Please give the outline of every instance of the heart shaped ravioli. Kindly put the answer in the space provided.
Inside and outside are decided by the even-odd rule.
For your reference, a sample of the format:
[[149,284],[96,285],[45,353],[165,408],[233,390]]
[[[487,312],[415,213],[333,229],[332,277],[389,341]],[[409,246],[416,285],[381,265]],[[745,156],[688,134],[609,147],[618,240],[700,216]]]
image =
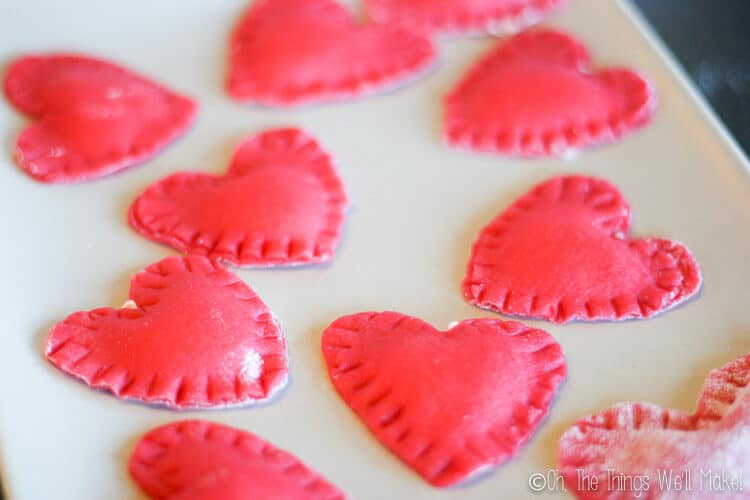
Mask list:
[[176,422],[151,430],[137,444],[130,458],[129,467],[131,475],[143,490],[153,498],[164,500],[237,500],[260,499],[297,500],[337,500],[346,498],[343,493],[288,452],[279,449],[255,435],[238,429],[210,422],[193,420]]
[[561,348],[553,338],[544,331],[528,328],[518,323],[486,319],[464,320],[443,333],[419,319],[392,312],[364,313],[339,318],[325,330],[322,339],[322,349],[333,384],[344,400],[383,444],[433,485],[442,487],[459,483],[490,467],[505,462],[525,444],[548,411],[558,388],[566,375],[566,365]]
[[53,327],[46,341],[45,354],[52,364],[94,388],[110,391],[120,398],[159,404],[175,408],[210,408],[240,405],[266,400],[286,384],[288,371],[285,340],[277,322],[263,301],[234,274],[205,257],[168,258],[146,268],[132,277],[129,303],[121,309],[104,308],[75,313]]
[[691,414],[646,403],[623,403],[581,420],[563,434],[558,447],[558,467],[568,488],[584,499],[655,499],[659,498],[712,499],[745,499],[749,497],[742,480],[750,475],[750,355],[745,355],[710,373],[699,396],[697,411]]
[[196,115],[196,103],[130,71],[108,62],[78,55],[54,54],[22,57],[12,62],[5,76],[5,92],[12,104],[35,120],[17,139],[15,155],[20,166],[35,179],[44,182],[70,182],[92,180],[121,170],[147,160],[187,130]]
[[514,32],[536,23],[547,14],[564,4],[566,0],[366,0],[369,16],[378,22],[387,23],[398,23],[424,32],[481,33],[487,31],[494,33],[503,33]]
[[522,33],[504,42],[479,62],[447,97],[444,130],[449,145],[471,150],[529,157],[557,156],[595,144],[614,142],[626,134],[647,124],[654,113],[656,101],[653,89],[646,80],[630,70],[619,68],[603,70],[593,74],[588,72],[589,56],[584,46],[568,35],[554,31],[541,30]]
[[406,81],[427,68],[435,58],[435,51],[429,39],[412,33],[400,27],[377,25],[358,26],[346,9],[333,0],[258,0],[253,4],[240,21],[231,38],[230,71],[227,85],[229,93],[235,100],[277,106],[290,106],[305,103],[340,100],[373,93]]
[[332,259],[341,236],[348,200],[342,183],[329,157],[311,137],[297,129],[279,129],[246,139],[236,151],[228,172],[223,177],[199,173],[178,173],[159,181],[148,188],[130,207],[129,222],[134,229],[150,239],[167,244],[183,251],[207,256],[241,266],[293,265],[324,262]]
[[480,307],[511,315],[539,318],[560,323],[576,320],[608,320],[649,317],[673,307],[691,297],[699,290],[702,280],[698,264],[687,248],[680,243],[658,238],[630,239],[630,208],[618,190],[606,181],[588,176],[557,177],[536,186],[483,228],[473,248],[463,285],[463,292],[468,301]]

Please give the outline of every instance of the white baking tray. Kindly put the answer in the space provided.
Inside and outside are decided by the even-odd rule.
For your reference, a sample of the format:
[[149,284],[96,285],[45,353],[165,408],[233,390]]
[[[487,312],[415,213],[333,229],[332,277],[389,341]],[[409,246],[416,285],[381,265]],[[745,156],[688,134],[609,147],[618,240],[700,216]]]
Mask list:
[[[0,105],[0,171],[2,298],[0,345],[0,430],[1,474],[9,499],[108,500],[143,498],[127,474],[126,461],[137,438],[152,427],[182,418],[204,418],[248,429],[299,456],[355,498],[515,499],[529,497],[528,476],[554,468],[556,441],[567,426],[580,417],[623,400],[643,400],[690,411],[707,371],[750,351],[750,229],[750,186],[747,165],[730,139],[629,6],[608,0],[575,0],[547,23],[571,31],[588,44],[598,65],[625,64],[645,73],[657,88],[660,105],[652,125],[620,143],[581,154],[572,160],[525,161],[451,151],[440,143],[442,96],[495,40],[451,38],[440,40],[441,63],[427,78],[396,92],[351,102],[286,111],[243,107],[229,100],[222,90],[229,30],[247,3],[243,0],[134,0],[127,2],[26,0],[0,2],[0,62],[27,51],[76,50],[111,58],[199,99],[202,106],[196,126],[184,139],[143,166],[106,179],[81,185],[45,186],[26,177],[11,161],[11,146],[26,120],[3,101]],[[684,241],[701,262],[706,284],[698,298],[653,320],[620,323],[557,325],[529,322],[554,334],[566,352],[570,374],[549,417],[518,457],[478,483],[441,492],[431,487],[380,445],[338,397],[329,383],[319,347],[321,331],[336,317],[358,311],[391,309],[418,316],[442,328],[461,318],[495,316],[464,303],[459,286],[471,245],[480,227],[532,185],[551,176],[575,172],[602,176],[620,187],[634,209],[634,235],[657,235]],[[298,124],[313,134],[334,154],[353,201],[343,243],[332,265],[291,270],[243,271],[239,273],[268,303],[283,324],[290,350],[291,384],[274,404],[246,409],[181,413],[119,401],[108,394],[95,392],[51,367],[42,356],[42,343],[50,326],[73,311],[124,303],[131,273],[175,252],[138,236],[126,224],[126,211],[132,199],[154,180],[181,169],[223,173],[239,139],[267,128]],[[560,492],[549,492],[543,498],[566,497]]]

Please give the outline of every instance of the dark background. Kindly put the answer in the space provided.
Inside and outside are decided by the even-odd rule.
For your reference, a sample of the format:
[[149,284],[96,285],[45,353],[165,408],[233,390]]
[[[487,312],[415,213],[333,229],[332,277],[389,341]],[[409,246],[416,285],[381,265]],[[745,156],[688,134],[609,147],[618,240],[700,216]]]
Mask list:
[[[659,34],[685,68],[744,150],[745,154],[750,156],[750,0],[634,0]],[[0,500],[5,499],[0,488]]]
[[634,0],[652,25],[685,68],[744,150],[746,156],[750,155],[750,0]]

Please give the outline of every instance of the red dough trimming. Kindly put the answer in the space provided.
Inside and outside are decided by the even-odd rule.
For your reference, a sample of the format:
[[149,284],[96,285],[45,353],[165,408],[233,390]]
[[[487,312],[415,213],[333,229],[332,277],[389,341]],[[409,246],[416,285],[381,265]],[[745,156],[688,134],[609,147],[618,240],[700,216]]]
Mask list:
[[366,0],[368,15],[374,20],[381,23],[397,23],[421,32],[477,33],[505,33],[518,31],[537,22],[550,13],[565,4],[565,0]]
[[73,314],[53,327],[45,343],[45,355],[54,366],[94,388],[108,391],[120,398],[177,408],[210,408],[243,405],[267,400],[285,385],[288,377],[288,366],[285,340],[276,319],[257,294],[235,275],[219,264],[203,256],[169,257],[135,274],[132,278],[128,304],[119,309],[103,308]]
[[92,180],[124,169],[146,161],[185,132],[194,120],[198,105],[192,100],[115,64],[81,55],[68,54],[27,55],[13,61],[7,70],[4,82],[5,93],[14,106],[34,120],[18,137],[15,148],[15,156],[20,166],[36,180],[53,183]]
[[227,173],[221,176],[198,173],[176,173],[151,185],[132,204],[129,214],[130,226],[149,239],[166,244],[185,252],[202,255],[241,266],[276,266],[309,264],[331,261],[341,237],[348,201],[344,187],[329,156],[312,137],[297,129],[277,129],[245,139],[236,150]]
[[230,65],[227,89],[232,98],[239,101],[276,106],[290,106],[308,103],[334,101],[375,93],[405,83],[427,69],[435,59],[435,50],[429,39],[396,26],[357,25],[348,10],[333,0],[256,0],[249,8],[233,31],[230,43]]
[[566,364],[560,345],[545,331],[525,327],[518,323],[487,319],[464,320],[443,332],[416,318],[393,312],[357,314],[336,319],[322,334],[322,348],[332,382],[341,397],[364,422],[376,438],[432,485],[442,487],[460,483],[488,468],[501,464],[516,454],[529,439],[549,410],[559,386],[566,376]]
[[702,280],[698,263],[687,248],[680,243],[660,238],[630,239],[631,210],[620,192],[607,181],[585,176],[555,177],[534,187],[484,227],[473,247],[462,289],[468,301],[480,307],[511,315],[538,318],[561,323],[576,320],[616,320],[630,318],[647,318],[676,306],[698,293]]
[[444,136],[449,145],[468,150],[526,157],[559,156],[594,145],[614,142],[649,123],[656,108],[656,98],[652,87],[644,78],[629,69],[611,68],[589,73],[590,58],[587,49],[574,38],[564,33],[548,30],[533,30],[502,41],[471,70],[447,97],[445,103]]
[[163,500],[234,500],[263,499],[288,500],[343,500],[345,495],[315,471],[311,469],[290,453],[277,448],[254,434],[220,424],[193,420],[175,422],[151,430],[137,444],[130,458],[129,469],[134,481],[152,498]]
[[[678,498],[739,500],[747,498],[747,492],[738,488],[750,472],[750,389],[750,355],[745,355],[710,373],[700,393],[696,412],[691,414],[675,409],[665,409],[653,404],[632,402],[622,403],[580,420],[563,434],[558,447],[558,465],[567,487],[580,498],[593,500]],[[716,483],[710,478],[725,477],[727,482]],[[677,481],[681,481],[682,491],[677,491]]]

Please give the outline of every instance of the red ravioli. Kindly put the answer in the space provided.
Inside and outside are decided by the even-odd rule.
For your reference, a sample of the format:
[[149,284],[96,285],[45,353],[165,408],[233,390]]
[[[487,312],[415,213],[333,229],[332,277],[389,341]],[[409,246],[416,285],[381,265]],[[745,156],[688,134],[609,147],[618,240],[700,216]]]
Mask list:
[[606,181],[590,177],[570,176],[553,178],[536,186],[483,228],[474,246],[462,287],[468,301],[480,307],[511,315],[539,318],[560,323],[576,320],[609,320],[631,318],[647,318],[673,307],[691,297],[699,290],[702,280],[698,264],[687,248],[680,243],[658,238],[630,239],[630,208],[618,190]]
[[20,110],[36,121],[25,129],[17,139],[15,155],[20,166],[32,177],[43,182],[72,182],[96,179],[146,161],[186,131],[193,121],[197,108],[195,102],[112,63],[78,55],[55,54],[23,57],[14,61],[7,71],[4,84],[8,99]]
[[[583,499],[650,499],[663,498],[708,499],[747,499],[749,493],[741,490],[743,479],[750,476],[750,366],[750,355],[745,355],[710,373],[699,396],[697,411],[691,414],[646,403],[621,403],[600,413],[582,419],[564,433],[559,443],[558,464],[567,486]],[[680,483],[683,491],[677,490]]]
[[648,123],[655,111],[656,101],[653,89],[647,81],[632,71],[620,68],[606,69],[593,74],[588,72],[590,60],[586,48],[570,36],[555,31],[539,30],[523,33],[503,42],[475,66],[446,99],[444,132],[449,145],[472,150],[528,157],[557,156],[595,144],[613,142]]
[[248,138],[237,149],[228,171],[223,177],[199,173],[178,173],[156,182],[137,198],[130,209],[129,222],[134,229],[148,238],[190,253],[204,255],[240,266],[276,266],[325,262],[332,259],[341,236],[348,200],[342,183],[329,156],[314,139],[298,129],[278,129]]
[[341,396],[380,441],[434,486],[447,486],[459,483],[488,468],[503,463],[519,451],[547,413],[559,386],[566,376],[566,365],[561,348],[549,334],[517,323],[488,319],[464,320],[443,333],[419,319],[393,312],[363,313],[339,318],[325,330],[322,339],[322,348],[332,382]]
[[227,86],[230,96],[236,100],[276,106],[290,106],[305,103],[340,100],[373,93],[406,81],[427,68],[435,58],[435,50],[428,38],[417,35],[398,27],[375,25],[358,26],[346,9],[333,0],[257,0],[242,18],[231,36],[230,72]]
[[52,364],[96,389],[104,389],[123,399],[130,399],[177,408],[210,408],[241,405],[267,400],[286,384],[288,372],[285,340],[277,322],[260,297],[235,275],[220,265],[204,257],[167,258],[146,268],[132,277],[129,304],[120,309],[104,308],[75,313],[53,327],[45,343],[45,354]]
[[263,499],[288,500],[337,500],[345,498],[344,494],[317,473],[289,453],[279,449],[255,435],[238,429],[210,422],[193,420],[176,422],[151,430],[137,443],[129,462],[129,469],[133,478],[149,496],[163,500],[234,500]]
[[385,23],[399,23],[420,31],[435,32],[481,33],[487,31],[494,33],[514,32],[536,23],[548,13],[564,4],[566,0],[367,0],[368,13],[375,21]]

